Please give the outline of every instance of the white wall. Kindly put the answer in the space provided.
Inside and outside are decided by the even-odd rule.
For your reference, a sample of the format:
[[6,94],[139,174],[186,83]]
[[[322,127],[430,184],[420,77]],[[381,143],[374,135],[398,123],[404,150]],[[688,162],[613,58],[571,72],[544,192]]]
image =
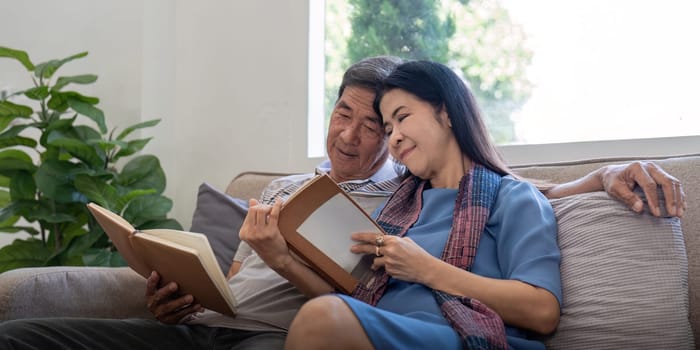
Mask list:
[[[99,76],[98,82],[82,92],[101,98],[100,107],[104,110],[109,126],[126,126],[141,120],[162,118],[160,125],[142,132],[155,137],[144,151],[159,156],[168,178],[166,194],[176,202],[172,213],[185,227],[189,227],[199,184],[204,181],[223,189],[234,175],[246,170],[279,171],[308,171],[319,161],[306,159],[306,87],[308,3],[296,0],[234,1],[201,0],[197,1],[139,0],[102,1],[84,0],[3,0],[0,4],[0,45],[27,51],[35,63],[89,50],[88,57],[66,65],[62,74],[94,73]],[[24,89],[30,82],[21,65],[12,60],[0,59],[0,88]],[[9,243],[14,236],[0,233],[0,246]]]
[[[67,1],[33,0],[1,0],[0,5],[0,45],[27,51],[35,64],[51,59],[62,58],[84,51],[90,52],[87,57],[68,63],[59,71],[59,75],[67,75],[91,73],[98,75],[98,82],[87,87],[75,86],[70,88],[101,99],[99,106],[106,112],[108,126],[130,125],[141,120],[141,92],[143,31],[144,15],[141,2],[136,0],[116,1],[71,0]],[[0,89],[22,90],[31,86],[30,74],[18,62],[0,57]],[[14,239],[26,235],[0,233],[0,246],[8,244]]]
[[[174,47],[171,53],[154,52],[155,62],[175,57],[173,91],[159,103],[170,104],[173,123],[166,128],[159,128],[152,150],[162,157],[169,180],[169,190],[176,202],[174,214],[187,227],[192,214],[198,185],[206,180],[218,188],[224,188],[233,176],[243,171],[254,169],[268,171],[306,171],[316,163],[306,158],[306,86],[308,8],[306,2],[295,0],[267,1],[176,1],[174,11]],[[149,109],[150,96],[144,93],[144,110]],[[168,1],[161,1],[162,8],[166,9],[173,5]],[[160,86],[160,81],[152,82],[143,85]],[[145,64],[144,72],[152,68]]]

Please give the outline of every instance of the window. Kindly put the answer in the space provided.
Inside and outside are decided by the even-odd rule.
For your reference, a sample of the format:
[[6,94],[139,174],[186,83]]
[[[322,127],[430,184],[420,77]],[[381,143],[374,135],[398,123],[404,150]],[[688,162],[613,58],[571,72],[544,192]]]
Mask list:
[[[325,0],[325,116],[332,107],[343,70],[360,55],[392,54],[404,57],[434,59],[449,65],[466,78],[483,109],[489,130],[498,144],[503,146],[672,137],[700,135],[700,105],[696,104],[700,75],[700,48],[695,37],[700,31],[700,23],[693,18],[700,10],[700,3],[692,0],[671,0],[661,3],[626,0],[616,1],[596,0],[582,1],[452,0]],[[410,36],[417,27],[430,28],[429,34]],[[392,42],[397,38],[404,38],[405,42]],[[690,138],[698,146],[700,138]],[[360,46],[375,50],[356,50]]]

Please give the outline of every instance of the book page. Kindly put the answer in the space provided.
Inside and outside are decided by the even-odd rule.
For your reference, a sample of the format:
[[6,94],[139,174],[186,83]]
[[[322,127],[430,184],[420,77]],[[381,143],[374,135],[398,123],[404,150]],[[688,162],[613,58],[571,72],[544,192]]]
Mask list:
[[[201,253],[204,257],[215,257],[212,249],[205,235],[197,233],[168,229],[149,229],[149,230],[138,231],[149,235],[159,237],[167,241],[176,243],[188,247],[192,248],[196,251]],[[213,264],[218,267],[218,263],[215,258],[214,259]],[[210,265],[213,261],[205,261],[206,265]],[[207,251],[212,254],[208,254],[204,251]]]
[[[297,232],[326,254],[330,258],[348,272],[352,272],[354,268],[364,255],[350,252],[350,246],[357,243],[351,239],[350,235],[355,232],[380,232],[372,221],[357,207],[341,193],[334,196],[317,209],[297,228]],[[332,232],[327,231],[329,227],[333,228]]]

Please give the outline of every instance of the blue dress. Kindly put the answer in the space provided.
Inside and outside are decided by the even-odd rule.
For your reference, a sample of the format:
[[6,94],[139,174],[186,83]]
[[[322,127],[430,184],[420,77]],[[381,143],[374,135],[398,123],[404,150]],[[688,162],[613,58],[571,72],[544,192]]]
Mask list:
[[[472,269],[473,273],[491,278],[519,280],[548,290],[555,296],[561,305],[561,290],[559,265],[560,257],[557,241],[557,228],[553,211],[548,201],[533,185],[503,176],[497,197],[482,235]],[[338,295],[346,302],[356,315],[375,348],[380,349],[438,348],[443,349],[461,349],[461,340],[442,315],[430,289],[420,284],[406,282],[391,278],[384,294],[375,308],[348,296]],[[417,221],[405,234],[433,256],[440,258],[449,234],[457,189],[434,188],[423,191],[423,208]],[[527,331],[505,325],[509,345],[515,349],[545,349],[541,342],[528,339]]]

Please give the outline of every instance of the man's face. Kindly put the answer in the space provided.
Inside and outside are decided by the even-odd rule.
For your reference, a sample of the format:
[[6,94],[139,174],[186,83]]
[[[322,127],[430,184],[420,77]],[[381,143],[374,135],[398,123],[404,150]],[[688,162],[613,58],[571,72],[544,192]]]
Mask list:
[[380,117],[374,111],[372,107],[375,95],[373,91],[365,88],[357,87],[347,87],[337,102],[331,116],[327,139],[327,152],[331,162],[331,168],[330,175],[335,181],[339,182],[369,178],[373,174],[383,165],[388,156],[383,128]]

